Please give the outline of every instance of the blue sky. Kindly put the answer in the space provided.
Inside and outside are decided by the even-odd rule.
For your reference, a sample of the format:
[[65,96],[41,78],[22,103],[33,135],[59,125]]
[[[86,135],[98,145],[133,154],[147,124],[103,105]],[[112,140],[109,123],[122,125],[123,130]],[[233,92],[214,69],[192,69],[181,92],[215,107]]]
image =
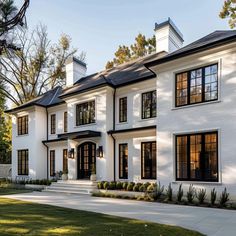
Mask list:
[[[102,70],[107,61],[113,58],[114,53],[119,44],[123,44],[128,45],[133,43],[135,37],[139,32],[144,34],[150,36],[155,32],[153,31],[155,22],[159,23],[170,17],[184,35],[185,45],[215,30],[219,30],[230,29],[226,20],[219,19],[218,15],[224,0],[171,0],[167,1],[161,0],[31,0],[30,6],[27,12],[27,21],[30,29],[39,23],[47,24],[49,36],[52,42],[56,42],[62,33],[68,34],[72,39],[72,45],[80,50],[85,51],[87,55],[86,62],[88,65],[88,74]],[[22,0],[16,0],[17,5],[24,1]]]

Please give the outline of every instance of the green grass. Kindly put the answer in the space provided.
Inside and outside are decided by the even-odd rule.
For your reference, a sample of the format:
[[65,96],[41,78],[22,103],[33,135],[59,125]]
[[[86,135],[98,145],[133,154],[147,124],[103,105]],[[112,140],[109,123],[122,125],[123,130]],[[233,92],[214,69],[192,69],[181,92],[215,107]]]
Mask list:
[[7,195],[12,194],[25,193],[32,192],[32,190],[23,189],[9,188],[1,188],[0,186],[0,195]]
[[147,236],[151,235],[160,236],[182,235],[186,236],[191,235],[202,235],[198,233],[188,230],[182,228],[152,223],[131,219],[117,217],[101,214],[58,207],[36,204],[15,200],[3,198],[0,198],[0,236],[15,235],[41,235],[39,236],[54,235],[99,236],[119,235],[120,236],[140,235]]

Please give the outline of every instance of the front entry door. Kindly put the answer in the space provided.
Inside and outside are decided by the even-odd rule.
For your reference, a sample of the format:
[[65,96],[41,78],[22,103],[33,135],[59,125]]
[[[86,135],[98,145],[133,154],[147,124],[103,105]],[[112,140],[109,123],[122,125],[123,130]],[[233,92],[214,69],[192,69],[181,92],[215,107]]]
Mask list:
[[96,165],[96,144],[95,144],[91,142],[86,142],[78,146],[78,179],[89,179],[93,169],[95,169]]

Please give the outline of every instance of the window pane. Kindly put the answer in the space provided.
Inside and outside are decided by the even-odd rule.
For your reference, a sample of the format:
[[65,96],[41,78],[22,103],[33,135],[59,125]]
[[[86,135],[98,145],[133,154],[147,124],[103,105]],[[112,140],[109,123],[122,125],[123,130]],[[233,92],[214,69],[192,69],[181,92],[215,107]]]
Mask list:
[[119,122],[126,122],[127,120],[127,97],[123,97],[125,98],[120,98],[119,103]]
[[213,180],[217,180],[218,176],[217,157],[217,135],[215,134],[207,134],[205,137],[205,153],[203,159],[204,157],[204,163],[205,169],[204,174],[206,179]]
[[17,119],[17,123],[18,129],[17,127],[18,133],[18,135],[23,135],[28,134],[28,116],[21,116],[23,117],[18,117]]
[[176,141],[176,165],[177,170],[176,177],[178,179],[182,179],[196,181],[218,181],[218,157],[217,152],[218,154],[217,132],[213,132],[211,133],[192,134],[181,136],[177,136]]
[[122,179],[127,179],[128,177],[128,144],[120,144],[119,147],[119,178]]
[[142,176],[140,176],[144,179],[155,179],[156,177],[156,142],[146,142],[141,144],[142,153],[141,154],[141,164]]
[[205,67],[204,67],[194,70],[192,70],[188,72],[181,73],[176,75],[176,106],[181,106],[185,105],[198,103],[206,101],[206,102],[209,101],[218,99],[218,65],[213,65]]
[[179,137],[177,137],[177,151],[177,178],[184,179],[188,178],[187,177],[187,137],[185,136]]
[[202,136],[200,135],[191,135],[190,138],[190,178],[193,179],[202,179],[202,175],[201,172],[200,163],[202,148]]
[[144,119],[156,117],[156,91],[150,91],[152,92],[143,93],[142,96],[142,118]]
[[86,124],[95,123],[95,101],[85,102],[87,103],[78,104],[76,107],[76,125],[82,125]]
[[28,155],[28,151],[27,149],[25,150],[18,150],[18,175],[28,175],[29,170]]

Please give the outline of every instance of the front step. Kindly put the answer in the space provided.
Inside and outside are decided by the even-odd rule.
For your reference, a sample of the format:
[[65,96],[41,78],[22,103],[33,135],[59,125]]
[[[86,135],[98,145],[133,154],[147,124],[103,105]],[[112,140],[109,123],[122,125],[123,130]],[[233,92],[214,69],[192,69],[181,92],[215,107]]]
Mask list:
[[48,192],[69,193],[72,194],[85,194],[90,195],[94,189],[95,190],[97,188],[95,183],[91,181],[75,180],[70,180],[64,181],[60,180],[56,182],[52,182],[52,184],[51,185],[46,187],[43,191]]

